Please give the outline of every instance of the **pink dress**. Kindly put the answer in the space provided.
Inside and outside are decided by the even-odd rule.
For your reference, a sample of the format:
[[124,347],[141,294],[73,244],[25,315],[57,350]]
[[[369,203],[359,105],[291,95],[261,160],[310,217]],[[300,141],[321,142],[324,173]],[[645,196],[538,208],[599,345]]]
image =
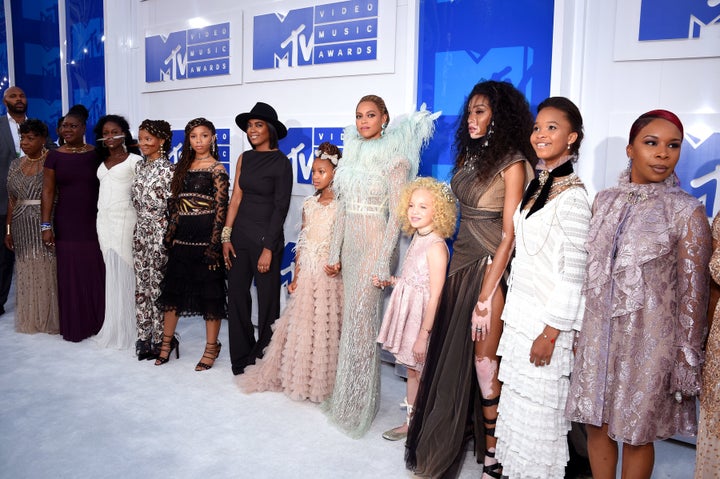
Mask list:
[[327,264],[331,234],[335,219],[337,206],[335,200],[323,206],[315,195],[307,198],[303,205],[304,226],[297,241],[297,251],[300,268],[298,274],[297,288],[291,297],[285,309],[275,323],[272,339],[265,351],[263,358],[247,368],[237,381],[242,390],[247,393],[265,391],[281,391],[294,400],[323,401],[332,393],[335,381],[341,328],[343,296],[341,276],[328,277],[322,268]]
[[395,355],[397,361],[416,371],[422,371],[422,365],[415,361],[412,351],[415,342],[418,336],[426,308],[429,300],[430,290],[429,270],[427,258],[427,251],[434,244],[440,242],[444,243],[445,239],[432,232],[425,236],[415,235],[408,249],[401,271],[401,275],[397,280],[388,304],[377,341],[382,344],[384,349]]

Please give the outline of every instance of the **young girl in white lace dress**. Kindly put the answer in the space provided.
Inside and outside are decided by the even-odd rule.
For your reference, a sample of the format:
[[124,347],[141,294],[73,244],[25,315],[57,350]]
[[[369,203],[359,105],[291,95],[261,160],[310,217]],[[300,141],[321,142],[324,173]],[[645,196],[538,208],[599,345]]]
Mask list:
[[[449,255],[445,239],[451,237],[455,230],[457,215],[456,200],[448,185],[431,178],[418,178],[404,188],[398,209],[402,230],[413,238],[406,254],[400,277],[391,279],[389,283],[394,287],[377,340],[387,350],[395,355],[396,361],[407,367],[407,422],[382,434],[384,438],[393,441],[402,439],[406,437],[428,344],[445,279]],[[387,285],[374,276],[373,283],[377,286]]]
[[292,399],[320,402],[326,399],[332,392],[335,380],[341,325],[343,296],[341,275],[328,276],[324,270],[328,257],[331,236],[336,214],[336,204],[332,186],[334,172],[341,154],[337,146],[326,142],[321,144],[316,152],[312,168],[312,182],[318,193],[305,199],[303,206],[303,223],[296,249],[295,274],[287,289],[292,296],[285,310],[275,323],[272,339],[263,356],[255,365],[248,366],[243,375],[238,377],[238,383],[244,392],[271,391],[282,391]]

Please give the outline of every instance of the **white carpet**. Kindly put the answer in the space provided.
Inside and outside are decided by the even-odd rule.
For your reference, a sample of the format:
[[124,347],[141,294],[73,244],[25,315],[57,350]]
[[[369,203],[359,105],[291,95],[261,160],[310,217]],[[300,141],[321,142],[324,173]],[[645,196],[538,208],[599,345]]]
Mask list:
[[[381,409],[368,435],[358,440],[350,439],[330,424],[315,404],[294,402],[280,393],[242,394],[235,385],[229,364],[226,323],[220,335],[224,351],[212,369],[204,372],[193,371],[204,346],[204,324],[200,318],[181,318],[179,325],[181,358],[158,368],[150,361],[137,361],[132,350],[119,351],[99,348],[92,339],[77,344],[64,341],[58,336],[17,334],[13,326],[14,291],[0,320],[0,353],[4,366],[0,371],[0,477],[7,478],[294,478],[413,478],[403,465],[404,442],[390,442],[381,438],[381,432],[401,423],[405,412],[398,406],[405,393],[405,385],[389,365],[383,365]],[[692,477],[694,449],[670,443],[660,444],[654,477]],[[469,453],[462,471],[462,478],[480,478],[480,468]]]

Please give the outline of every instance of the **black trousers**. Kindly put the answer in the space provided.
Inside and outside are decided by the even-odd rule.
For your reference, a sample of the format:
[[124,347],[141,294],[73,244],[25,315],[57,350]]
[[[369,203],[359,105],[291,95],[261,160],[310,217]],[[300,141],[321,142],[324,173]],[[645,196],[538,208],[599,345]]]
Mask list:
[[[247,365],[254,364],[257,358],[261,358],[272,337],[272,326],[280,312],[280,273],[282,250],[273,253],[269,271],[261,274],[257,270],[257,263],[263,248],[261,245],[249,245],[245,242],[240,249],[233,240],[237,257],[232,259],[232,266],[228,273],[228,329],[230,356],[234,375],[241,374]],[[252,303],[250,291],[253,279],[257,289],[258,323],[258,340],[255,339],[255,331],[252,322]]]
[[[15,261],[14,252],[6,247],[3,241],[0,247],[0,314],[4,313],[4,307],[8,297],[12,281],[14,262]],[[7,215],[0,215],[0,224],[4,226],[7,220]]]

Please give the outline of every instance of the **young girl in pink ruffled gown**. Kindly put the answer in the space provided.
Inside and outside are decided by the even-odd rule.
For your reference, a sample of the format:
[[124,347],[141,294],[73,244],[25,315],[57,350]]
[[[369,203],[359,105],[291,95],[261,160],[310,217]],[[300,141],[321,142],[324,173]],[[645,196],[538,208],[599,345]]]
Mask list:
[[378,339],[384,349],[395,355],[396,361],[407,367],[407,422],[382,434],[384,438],[393,441],[402,439],[406,437],[428,344],[445,279],[449,254],[445,239],[452,236],[455,229],[457,214],[456,200],[448,186],[432,178],[418,178],[404,188],[398,210],[403,231],[410,235],[414,235],[406,254],[400,277],[391,279],[386,285],[374,276],[373,281],[376,286],[392,285],[394,289],[384,316]]
[[323,268],[327,263],[331,236],[336,214],[336,204],[332,187],[334,172],[341,154],[337,146],[326,142],[321,144],[316,152],[312,168],[312,180],[317,193],[303,201],[303,222],[296,248],[296,266],[293,280],[287,287],[292,296],[282,314],[275,323],[272,339],[263,356],[255,365],[249,366],[238,380],[241,389],[247,393],[263,391],[281,391],[293,399],[320,402],[326,399],[333,390],[335,379],[339,345],[343,301],[342,282],[340,275],[328,276]]

